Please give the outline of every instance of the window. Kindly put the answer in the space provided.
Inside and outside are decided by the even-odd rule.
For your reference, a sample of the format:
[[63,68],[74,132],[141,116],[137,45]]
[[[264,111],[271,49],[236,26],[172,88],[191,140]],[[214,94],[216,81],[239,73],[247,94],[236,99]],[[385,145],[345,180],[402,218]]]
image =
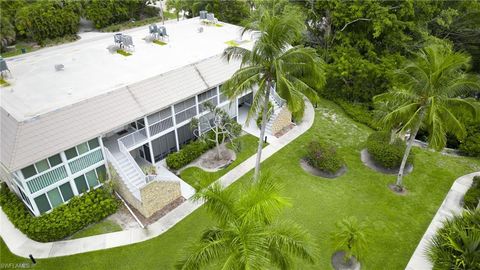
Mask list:
[[78,154],[80,155],[85,153],[89,151],[88,145],[87,143],[83,143],[81,144],[76,146]]
[[54,208],[57,206],[62,204],[63,202],[63,200],[61,196],[58,188],[55,188],[47,192],[52,208]]
[[70,185],[70,182],[67,182],[59,187],[62,195],[65,202],[67,201],[74,196],[72,189]]
[[78,156],[78,155],[77,151],[75,147],[73,147],[65,151],[65,156],[66,154],[67,159],[71,159],[77,156]]
[[35,166],[36,168],[38,173],[40,173],[49,169],[49,165],[46,159],[44,160],[42,160],[36,163],[35,162]]
[[80,176],[74,179],[74,181],[76,185],[77,189],[79,193],[80,194],[85,192],[88,191],[88,186],[86,182],[85,177],[84,175],[80,175]]
[[195,138],[195,136],[192,131],[189,124],[187,124],[177,129],[178,139],[179,145],[182,146],[186,144]]
[[22,173],[25,179],[29,178],[35,175],[36,174],[36,170],[34,166],[35,165],[31,165],[22,169],[21,170]]
[[216,87],[209,90],[198,95],[198,101],[199,103],[203,101],[211,98],[215,96],[217,96],[217,92]]
[[101,165],[100,167],[96,168],[97,176],[98,176],[98,180],[103,183],[106,179],[107,181],[107,173],[105,165]]
[[51,207],[45,194],[42,194],[34,199],[35,202],[41,214],[46,212],[50,210],[51,208]]
[[19,187],[18,189],[23,200],[25,202],[31,207],[31,204],[29,199]]
[[163,111],[157,112],[148,116],[147,115],[147,119],[150,126],[151,125],[163,120],[164,120],[172,116],[171,108],[169,106],[168,108],[161,110]]
[[153,154],[154,154],[155,162],[157,162],[161,160],[166,157],[169,153],[174,152],[176,151],[176,147],[175,132],[173,131],[160,137],[154,140],[152,140]]
[[178,113],[191,107],[195,106],[195,97],[193,97],[189,99],[179,103],[175,104],[174,107],[175,113]]
[[93,171],[90,171],[85,174],[90,190],[91,190],[95,187],[98,186],[99,182],[96,175],[95,170],[91,170]]
[[96,148],[100,146],[99,143],[98,138],[95,138],[93,139],[89,141],[88,140],[89,149],[91,150]]
[[62,162],[61,158],[59,154],[57,154],[49,158],[48,157],[49,164],[50,162],[50,167],[53,167],[62,163]]

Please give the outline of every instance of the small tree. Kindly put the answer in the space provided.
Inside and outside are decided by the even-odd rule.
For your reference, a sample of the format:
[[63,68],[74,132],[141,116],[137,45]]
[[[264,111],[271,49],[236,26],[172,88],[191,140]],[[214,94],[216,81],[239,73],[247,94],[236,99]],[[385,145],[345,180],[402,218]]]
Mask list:
[[218,159],[222,159],[220,146],[224,144],[227,139],[234,143],[233,139],[239,136],[241,132],[241,126],[233,119],[229,116],[227,112],[220,108],[209,102],[206,102],[202,105],[210,112],[197,118],[193,118],[190,124],[193,130],[194,135],[198,138],[204,140],[208,143],[215,143],[217,152],[216,157]]
[[336,248],[345,251],[345,256],[344,258],[345,262],[350,262],[353,256],[358,259],[365,248],[367,242],[366,227],[364,223],[360,222],[354,217],[347,217],[342,220],[336,224],[337,230],[334,234],[332,238],[336,244]]

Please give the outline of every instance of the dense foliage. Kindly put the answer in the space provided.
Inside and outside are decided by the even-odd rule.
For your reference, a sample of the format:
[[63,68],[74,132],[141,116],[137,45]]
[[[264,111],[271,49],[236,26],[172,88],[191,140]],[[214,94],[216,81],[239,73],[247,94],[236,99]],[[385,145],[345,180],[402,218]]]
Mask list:
[[477,270],[480,269],[480,209],[467,211],[444,222],[443,227],[437,231],[431,242],[428,252],[429,259],[433,264],[435,269]]
[[335,173],[339,171],[345,164],[344,160],[338,155],[337,151],[334,146],[326,145],[317,141],[311,141],[308,146],[306,159],[310,165],[322,171],[330,173]]
[[238,24],[244,20],[249,16],[250,9],[246,1],[240,0],[230,0],[226,1],[222,0],[167,0],[167,7],[175,9],[178,19],[178,12],[183,11],[188,12],[190,17],[195,16],[199,16],[199,11],[204,10],[214,13],[215,16],[218,20],[234,24]]
[[375,120],[374,110],[364,103],[356,103],[348,102],[344,100],[340,99],[336,99],[335,101],[345,112],[349,117],[358,122],[366,125],[373,129],[377,130],[379,129],[378,125]]
[[474,209],[479,205],[480,201],[480,176],[475,176],[473,179],[472,185],[466,193],[464,197],[464,207],[470,209]]
[[114,24],[126,21],[130,19],[140,19],[140,15],[158,16],[159,12],[157,9],[145,6],[150,1],[144,0],[88,0],[85,5],[85,9],[84,11],[87,19],[92,20],[96,28],[102,28]]
[[477,123],[467,126],[466,130],[467,134],[465,138],[461,141],[459,148],[460,151],[464,154],[468,156],[480,157],[480,123]]
[[[383,131],[379,131],[377,132],[373,132],[368,138],[366,143],[368,152],[372,158],[377,164],[389,169],[394,169],[399,167],[401,163],[406,146],[405,142],[400,139],[395,137],[392,143],[391,141],[391,133]],[[407,163],[412,163],[414,158],[414,154],[412,152],[409,156]]]
[[75,196],[66,204],[57,207],[50,212],[39,217],[32,216],[23,203],[14,193],[9,190],[4,182],[0,188],[0,205],[5,213],[13,224],[17,228],[30,238],[37,241],[46,242],[57,241],[69,236],[90,224],[95,223],[116,212],[118,208],[119,204],[113,195],[105,188],[98,188],[92,191],[85,193],[81,196]]

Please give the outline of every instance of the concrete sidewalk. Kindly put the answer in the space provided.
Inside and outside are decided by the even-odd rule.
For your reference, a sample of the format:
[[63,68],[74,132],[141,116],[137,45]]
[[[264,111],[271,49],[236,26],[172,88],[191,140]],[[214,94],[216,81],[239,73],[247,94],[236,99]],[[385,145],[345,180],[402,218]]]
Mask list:
[[418,245],[405,270],[431,270],[433,267],[426,255],[426,251],[430,242],[436,231],[442,227],[443,221],[461,213],[463,210],[461,203],[463,197],[472,184],[472,180],[474,176],[480,175],[480,172],[476,172],[459,177],[453,184],[442,204],[438,210]]
[[[30,253],[36,258],[46,258],[70,255],[122,246],[136,243],[148,240],[158,236],[172,227],[200,207],[203,203],[199,202],[186,201],[154,223],[143,229],[133,229],[77,239],[45,243],[36,242],[30,239],[17,229],[13,225],[0,207],[0,235],[12,253],[22,257],[28,257]],[[302,123],[296,126],[282,137],[269,140],[269,145],[263,149],[262,156],[262,161],[268,158],[309,129],[313,125],[315,114],[313,106],[307,101],[306,109]],[[224,186],[228,186],[254,168],[256,155],[253,155],[242,163],[217,180]]]

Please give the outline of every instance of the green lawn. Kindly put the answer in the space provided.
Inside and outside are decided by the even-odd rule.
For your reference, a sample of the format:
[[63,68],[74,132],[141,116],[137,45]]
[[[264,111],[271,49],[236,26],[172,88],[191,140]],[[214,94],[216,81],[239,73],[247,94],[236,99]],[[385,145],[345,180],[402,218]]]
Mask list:
[[1,56],[1,57],[6,58],[11,57],[22,54],[21,49],[25,49],[26,51],[26,53],[34,51],[38,49],[33,47],[33,43],[19,42],[18,43],[17,41],[15,50],[10,51],[2,53]]
[[122,231],[122,230],[121,226],[111,220],[105,219],[84,229],[72,235],[71,239],[75,239],[85,237],[96,235],[113,232]]
[[[336,222],[347,216],[355,216],[369,224],[370,233],[368,249],[364,254],[364,261],[362,269],[387,269],[391,270],[404,269],[414,250],[453,182],[457,177],[480,169],[480,160],[467,158],[446,156],[426,150],[416,149],[416,159],[414,171],[405,177],[405,183],[409,191],[408,195],[404,196],[395,195],[387,188],[387,184],[395,181],[395,176],[385,176],[366,167],[360,161],[360,151],[364,146],[364,141],[371,130],[347,118],[338,106],[330,102],[322,101],[319,105],[313,127],[306,133],[262,163],[264,169],[270,170],[272,175],[285,186],[284,194],[291,198],[293,206],[285,211],[282,218],[294,221],[308,229],[320,247],[316,265],[298,265],[297,269],[330,269],[330,257],[334,250],[330,237]],[[172,269],[187,242],[198,239],[202,230],[212,223],[202,207],[167,232],[151,240],[128,246],[102,251],[38,261],[37,269],[57,269],[59,265],[66,269]],[[339,147],[339,153],[343,155],[348,167],[348,172],[338,179],[329,180],[311,176],[301,169],[297,161],[305,154],[307,142],[317,138],[331,142]],[[1,247],[2,262],[28,261],[10,255],[2,242]],[[240,180],[246,181],[252,176],[251,172]],[[232,188],[239,186],[237,181]]]
[[[235,161],[225,168],[216,172],[207,172],[197,167],[191,167],[187,168],[180,173],[180,177],[186,182],[193,186],[196,186],[198,179],[206,179],[203,184],[207,184],[209,181],[212,182],[219,178],[231,170],[254,154],[256,153],[258,145],[258,138],[250,134],[246,134],[242,136],[237,138],[241,146],[241,150],[235,155],[237,155]],[[231,148],[231,143],[227,147]]]

